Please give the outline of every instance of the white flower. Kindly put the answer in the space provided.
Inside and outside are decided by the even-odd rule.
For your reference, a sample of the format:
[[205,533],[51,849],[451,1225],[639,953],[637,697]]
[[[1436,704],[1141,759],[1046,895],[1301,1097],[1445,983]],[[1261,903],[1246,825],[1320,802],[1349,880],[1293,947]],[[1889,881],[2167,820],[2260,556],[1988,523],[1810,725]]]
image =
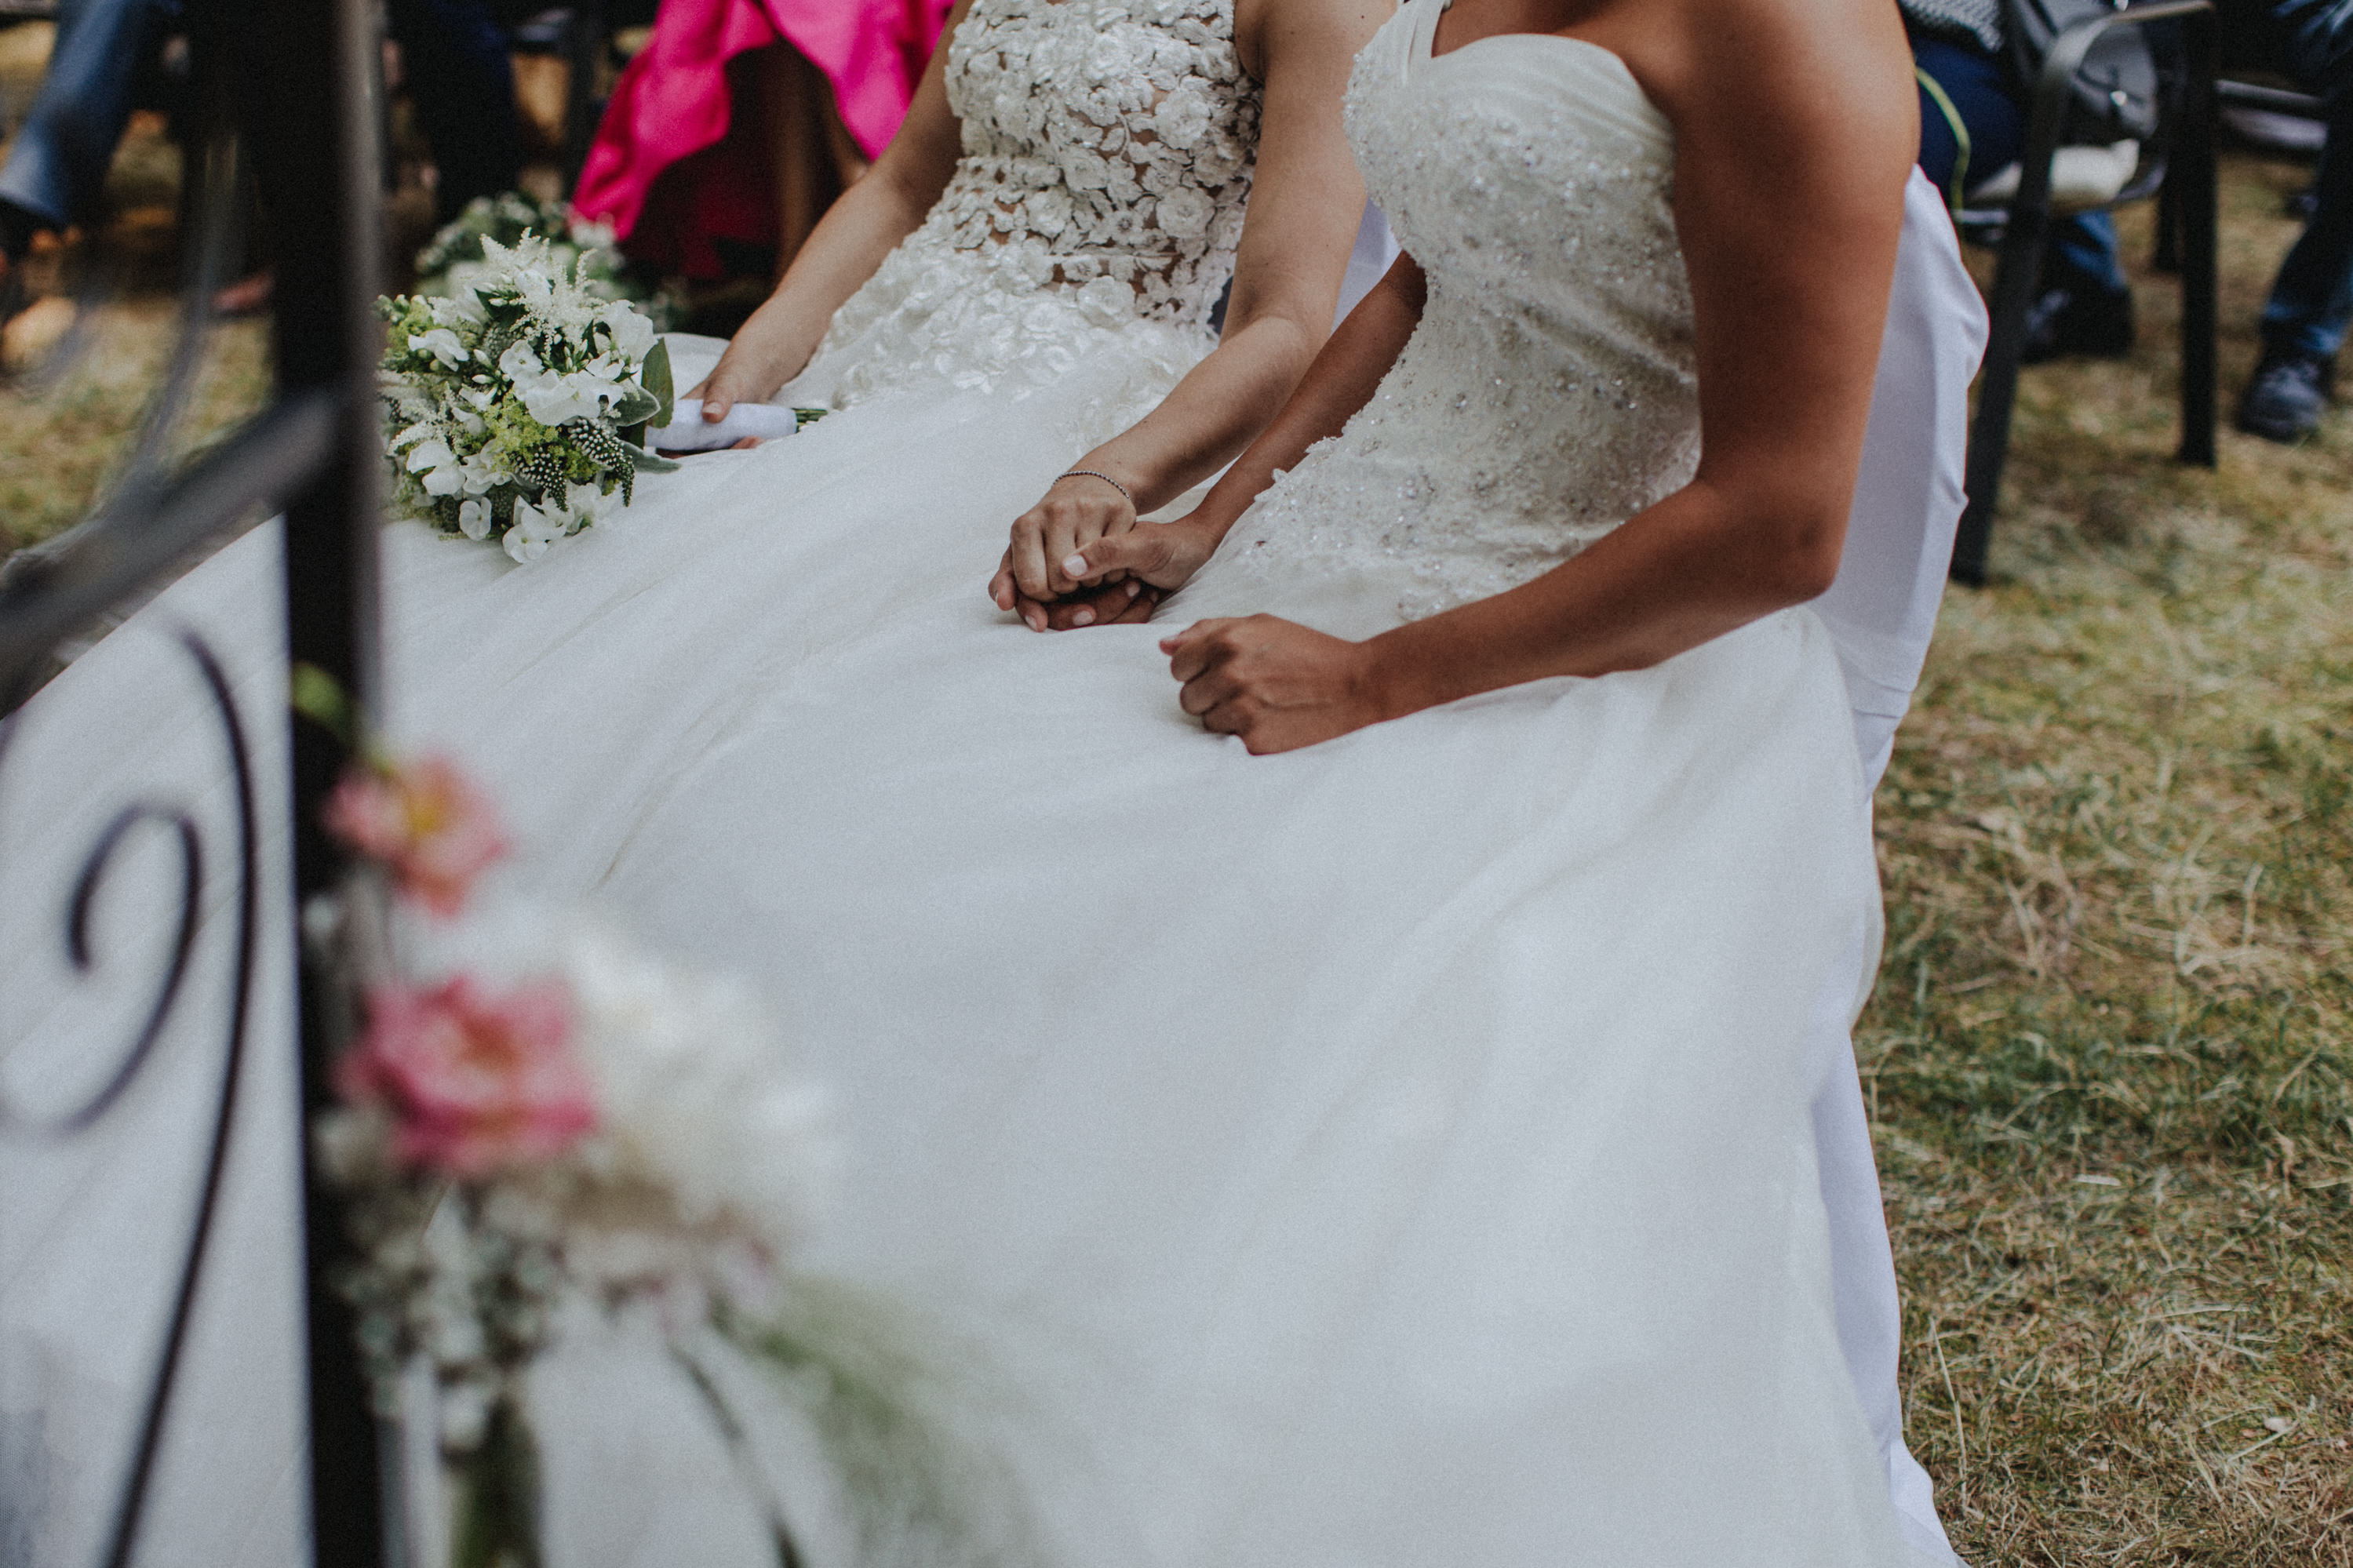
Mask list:
[[578,1008],[581,1058],[597,1086],[601,1142],[617,1176],[653,1184],[670,1192],[681,1218],[692,1226],[740,1225],[773,1256],[797,1245],[814,1225],[829,1176],[830,1146],[824,1135],[825,1101],[815,1089],[781,1069],[777,1030],[751,991],[740,984],[663,963],[596,925],[579,921],[562,939],[562,967]]
[[617,494],[607,494],[595,482],[569,482],[566,488],[563,508],[570,515],[575,529],[594,524],[608,513],[618,500]]
[[1060,235],[1069,225],[1071,216],[1071,207],[1069,196],[1059,189],[1030,193],[1024,201],[1029,229],[1050,238]]
[[1064,152],[1061,162],[1068,185],[1076,190],[1103,189],[1113,179],[1112,168],[1102,156],[1085,150],[1073,148]]
[[1187,185],[1174,190],[1159,200],[1156,214],[1157,225],[1161,231],[1176,237],[1189,238],[1200,236],[1207,228],[1214,211],[1214,205],[1207,195],[1197,188]]
[[1171,93],[1162,100],[1154,113],[1155,130],[1160,142],[1176,149],[1187,150],[1195,145],[1209,127],[1212,117],[1211,106],[1202,94],[1187,86]]
[[527,564],[543,555],[552,545],[565,536],[567,520],[559,507],[543,510],[519,498],[513,510],[513,522],[501,540],[504,550],[518,564]]
[[488,536],[492,518],[489,502],[479,499],[471,499],[462,502],[459,510],[459,523],[461,533],[470,540],[480,542]]
[[470,351],[455,331],[445,326],[438,326],[421,334],[412,333],[406,342],[412,351],[428,353],[444,366],[453,369],[462,366],[470,356]]
[[1133,288],[1105,276],[1088,282],[1077,291],[1077,301],[1082,311],[1091,322],[1103,326],[1116,326],[1132,318],[1134,312],[1134,296]]
[[529,377],[534,377],[547,374],[545,365],[527,341],[518,340],[508,347],[499,359],[497,366],[500,373],[512,382],[520,383]]
[[617,301],[606,306],[599,316],[610,331],[615,349],[634,363],[642,363],[654,345],[657,334],[650,321],[628,303]]

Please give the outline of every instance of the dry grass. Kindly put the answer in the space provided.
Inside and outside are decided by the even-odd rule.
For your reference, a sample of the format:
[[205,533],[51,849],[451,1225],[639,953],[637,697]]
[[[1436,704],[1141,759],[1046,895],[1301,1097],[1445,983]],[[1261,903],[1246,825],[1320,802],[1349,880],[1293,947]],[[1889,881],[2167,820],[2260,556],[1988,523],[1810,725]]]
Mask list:
[[[2228,435],[2219,474],[2172,467],[2173,286],[2143,280],[2144,349],[2130,362],[2029,372],[1991,590],[1950,595],[1926,681],[1879,801],[1890,948],[1878,995],[1858,1033],[1907,1301],[1907,1396],[1913,1445],[1936,1475],[1957,1545],[1978,1564],[2353,1565],[2353,413],[2293,451]],[[87,359],[58,386],[0,388],[0,553],[77,519],[104,485],[162,363],[170,304],[153,286],[161,151],[132,147],[100,250],[149,259],[120,271],[137,286],[100,313]],[[2226,170],[2225,389],[2244,378],[2263,289],[2295,226],[2277,215],[2296,170],[2238,158]],[[262,329],[244,322],[216,330],[208,377],[183,442],[201,441],[259,403],[268,383]],[[2127,216],[2127,254],[2147,255],[2147,210]]]
[[[1989,591],[1949,595],[1926,680],[1879,801],[1890,943],[1878,993],[1859,1033],[1905,1297],[1908,1426],[1962,1552],[1978,1564],[2353,1564],[2353,417],[2340,410],[2306,447],[2285,450],[2229,433],[2217,474],[2172,466],[2175,287],[2139,278],[2143,348],[2128,362],[2028,371]],[[2303,176],[2292,166],[2233,158],[2226,177],[2223,386],[2233,395],[2254,356],[2253,323],[2274,266],[2295,231],[2279,205]],[[2125,224],[2127,257],[2148,252],[2147,209]]]
[[[100,302],[85,316],[68,360],[51,371],[0,380],[0,555],[48,538],[79,520],[104,493],[128,452],[150,398],[162,382],[174,338],[175,209],[179,158],[155,115],[136,116],[109,178],[107,217],[94,235],[77,238],[61,256],[37,259],[28,271],[35,293],[95,294]],[[202,375],[170,443],[172,454],[183,458],[210,443],[261,405],[269,384],[267,322],[248,320],[216,322],[208,331]],[[9,60],[0,47],[0,89],[7,86]],[[0,46],[28,30],[0,31]]]

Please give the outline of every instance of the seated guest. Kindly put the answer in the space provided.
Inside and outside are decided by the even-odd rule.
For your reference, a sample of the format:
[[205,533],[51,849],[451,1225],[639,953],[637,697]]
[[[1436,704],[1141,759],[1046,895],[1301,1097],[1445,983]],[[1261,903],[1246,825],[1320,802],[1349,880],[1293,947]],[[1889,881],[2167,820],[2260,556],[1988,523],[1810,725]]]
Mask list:
[[[2025,107],[2003,57],[2005,40],[2002,0],[1899,0],[1912,47],[1921,100],[1922,142],[1919,164],[1957,209],[1971,185],[2019,160],[2023,149]],[[2038,297],[2029,312],[2023,359],[2031,364],[2064,355],[2119,357],[2129,352],[2134,333],[2132,300],[2109,215],[2096,212],[2056,220],[2045,255]]]
[[2280,266],[2262,317],[2263,356],[2239,404],[2237,428],[2276,443],[2296,442],[2315,429],[2333,391],[2334,360],[2353,319],[2353,24],[2341,6],[2314,4],[2312,0],[2274,0],[2272,8],[2293,68],[2327,103],[2327,132],[2306,226]]
[[55,37],[45,79],[0,174],[0,254],[10,270],[25,257],[37,233],[60,231],[94,216],[117,145],[132,108],[132,90],[142,67],[180,17],[179,0],[58,0]]
[[832,199],[894,135],[951,7],[950,0],[663,0],[647,45],[622,71],[572,198],[579,216],[611,225],[629,256],[663,272],[710,282],[750,268],[777,276]]

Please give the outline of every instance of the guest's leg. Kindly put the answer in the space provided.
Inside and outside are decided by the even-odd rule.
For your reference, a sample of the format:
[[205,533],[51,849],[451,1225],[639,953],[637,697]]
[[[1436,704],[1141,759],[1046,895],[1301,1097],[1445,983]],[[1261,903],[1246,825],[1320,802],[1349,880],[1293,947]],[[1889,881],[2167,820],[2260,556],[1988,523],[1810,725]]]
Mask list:
[[13,261],[38,228],[60,228],[90,216],[102,192],[108,171],[130,113],[132,90],[142,56],[178,11],[172,0],[59,0],[52,50],[45,79],[0,176],[0,246]]
[[2353,89],[2340,90],[2331,100],[2327,132],[2315,188],[2316,210],[2282,263],[2262,319],[2263,358],[2239,409],[2238,424],[2241,429],[2281,442],[2300,438],[2316,425],[2330,391],[2334,358],[2353,320]]
[[437,210],[442,222],[456,216],[474,197],[501,194],[515,187],[521,161],[512,69],[506,36],[482,0],[389,0],[390,29],[401,46],[405,80],[438,171]]

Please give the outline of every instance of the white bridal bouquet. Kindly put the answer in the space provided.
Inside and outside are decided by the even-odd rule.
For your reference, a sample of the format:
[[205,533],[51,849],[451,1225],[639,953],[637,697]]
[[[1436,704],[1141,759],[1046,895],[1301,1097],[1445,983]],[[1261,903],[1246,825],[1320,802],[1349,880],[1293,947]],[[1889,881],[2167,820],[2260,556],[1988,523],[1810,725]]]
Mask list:
[[389,332],[382,370],[388,449],[396,475],[396,501],[411,515],[472,540],[498,539],[513,560],[525,563],[633,496],[635,474],[675,466],[645,447],[646,430],[670,421],[673,394],[667,353],[650,321],[627,301],[599,298],[585,277],[580,256],[563,265],[545,237],[528,234],[510,248],[484,236],[481,264],[463,287],[447,297],[402,296],[379,301]]

